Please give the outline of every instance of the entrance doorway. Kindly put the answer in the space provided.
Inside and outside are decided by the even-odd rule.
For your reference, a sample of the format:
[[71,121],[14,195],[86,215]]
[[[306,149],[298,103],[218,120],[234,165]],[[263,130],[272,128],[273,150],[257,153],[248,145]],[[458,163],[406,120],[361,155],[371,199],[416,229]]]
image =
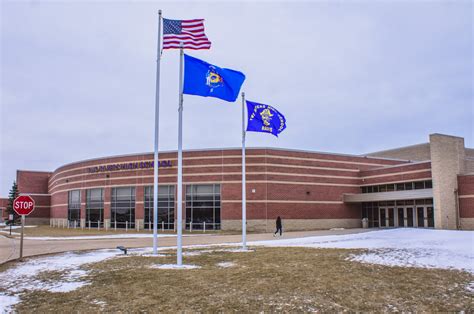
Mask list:
[[404,208],[397,208],[398,215],[397,219],[398,217],[398,222],[397,226],[400,227],[405,227],[405,221]]
[[425,212],[425,207],[417,207],[417,226],[420,227],[425,227],[425,217],[424,210]]
[[369,223],[369,228],[386,227],[409,227],[430,228],[434,228],[434,209],[432,199],[422,199],[418,200],[410,200],[364,203],[362,205],[362,218],[367,218]]
[[413,208],[414,207],[407,207],[406,210],[407,223],[407,227],[413,227],[414,225],[414,220],[413,213],[414,215]]

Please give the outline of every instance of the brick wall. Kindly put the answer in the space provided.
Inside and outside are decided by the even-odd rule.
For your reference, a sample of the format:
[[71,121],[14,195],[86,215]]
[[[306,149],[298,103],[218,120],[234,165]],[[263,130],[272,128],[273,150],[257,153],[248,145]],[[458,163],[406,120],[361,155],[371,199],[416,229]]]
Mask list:
[[[344,225],[344,220],[357,221],[360,217],[360,205],[345,204],[342,199],[343,193],[359,193],[361,181],[360,173],[374,168],[389,167],[408,162],[378,158],[274,149],[248,149],[246,162],[247,166],[247,216],[249,220],[273,220],[279,215],[292,221],[301,220],[338,220],[337,225]],[[43,213],[44,217],[59,218],[67,218],[68,191],[76,189],[84,190],[99,187],[105,189],[104,217],[110,219],[110,189],[115,186],[136,186],[136,219],[143,219],[143,187],[153,184],[153,169],[127,169],[114,171],[90,172],[89,168],[113,164],[153,161],[153,154],[139,154],[127,156],[110,157],[69,164],[61,167],[52,173],[19,172],[19,181],[26,194],[32,191],[47,194],[49,198],[43,200],[44,204],[50,204],[50,214]],[[241,151],[237,149],[196,151],[183,152],[183,184],[197,184],[214,183],[221,184],[221,216],[223,220],[235,221],[241,218]],[[176,153],[161,153],[160,161],[170,160],[173,166],[169,168],[159,168],[159,184],[176,184],[177,165]],[[406,169],[415,170],[423,167],[429,176],[429,166],[414,166]],[[397,169],[390,170],[377,170],[371,174],[391,172],[397,173]]]
[[470,175],[462,175],[458,176],[458,186],[459,208],[460,218],[474,218],[474,174]]
[[31,196],[35,201],[35,209],[28,217],[27,221],[33,223],[49,223],[49,219],[51,214],[51,197],[48,190],[48,182],[52,172],[47,172],[33,171],[17,170],[17,182],[20,195],[26,194]]
[[8,198],[0,198],[0,222],[5,221],[7,218],[8,220],[8,214],[6,210],[6,209],[8,202]]

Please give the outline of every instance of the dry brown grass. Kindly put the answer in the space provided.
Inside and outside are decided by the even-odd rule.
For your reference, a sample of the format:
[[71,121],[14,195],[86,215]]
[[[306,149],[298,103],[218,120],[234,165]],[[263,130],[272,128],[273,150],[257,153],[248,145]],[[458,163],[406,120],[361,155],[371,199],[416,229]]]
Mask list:
[[[78,236],[97,235],[122,234],[150,234],[153,232],[149,230],[141,230],[138,232],[134,229],[129,229],[126,233],[125,229],[117,229],[116,231],[112,229],[107,230],[103,229],[97,230],[97,228],[91,228],[90,230],[87,228],[82,229],[80,228],[64,228],[52,227],[44,225],[42,225],[35,227],[30,227],[24,228],[24,232],[25,236],[40,237],[46,237],[44,236],[53,237]],[[232,232],[222,231],[206,231],[206,234],[239,234],[236,232]],[[191,233],[185,230],[184,234],[202,234],[202,231],[196,231]],[[175,232],[164,230],[165,231],[158,230],[159,233],[169,234],[173,234]],[[16,233],[20,233],[22,229],[13,229],[12,232]],[[0,233],[3,235],[8,235],[8,233]],[[8,229],[2,230],[3,231],[8,232]],[[18,237],[18,234],[13,236]]]
[[[86,266],[91,272],[88,278],[91,284],[75,291],[67,293],[33,292],[22,296],[23,302],[15,308],[21,312],[91,312],[96,311],[119,312],[174,312],[179,311],[196,312],[229,312],[322,311],[473,311],[473,296],[465,288],[468,283],[474,280],[474,276],[465,272],[442,270],[380,266],[347,261],[349,254],[357,252],[353,250],[289,248],[258,248],[252,253],[235,253],[216,251],[196,256],[184,256],[185,263],[199,265],[201,269],[189,270],[165,270],[148,268],[154,264],[175,263],[175,253],[169,250],[166,257],[131,256],[109,260]],[[234,267],[220,268],[216,264],[223,261],[236,263]]]

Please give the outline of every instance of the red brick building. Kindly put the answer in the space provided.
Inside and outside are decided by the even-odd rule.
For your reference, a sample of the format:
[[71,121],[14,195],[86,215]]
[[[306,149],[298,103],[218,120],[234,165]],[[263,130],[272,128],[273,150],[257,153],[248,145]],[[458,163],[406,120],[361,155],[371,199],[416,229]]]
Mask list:
[[8,214],[6,208],[7,210],[8,199],[6,198],[0,198],[0,223],[3,222],[8,219]]
[[[461,228],[474,229],[474,150],[465,148],[463,138],[433,134],[428,143],[360,156],[268,148],[248,148],[246,152],[247,208],[248,230],[272,230],[276,216],[281,216],[285,229],[291,230],[361,227],[361,218],[367,218],[369,227],[432,227],[450,229]],[[28,219],[29,223],[48,223],[55,226],[68,224],[107,228],[149,228],[152,220],[153,188],[153,155],[149,153],[92,159],[64,165],[52,172],[17,170],[17,182],[20,193],[32,195],[36,202],[36,209]],[[241,228],[241,149],[216,149],[212,150],[185,151],[183,155],[183,214],[186,228],[235,230]],[[159,227],[165,229],[175,229],[176,187],[176,152],[164,152],[160,154],[159,177]]]

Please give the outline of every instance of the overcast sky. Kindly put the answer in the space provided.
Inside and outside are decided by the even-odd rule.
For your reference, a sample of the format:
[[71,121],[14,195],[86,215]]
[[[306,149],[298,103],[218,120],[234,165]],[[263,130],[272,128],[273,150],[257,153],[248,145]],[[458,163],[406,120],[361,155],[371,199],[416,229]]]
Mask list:
[[[66,163],[103,156],[153,151],[157,24],[157,11],[162,8],[164,17],[175,19],[204,18],[207,36],[212,42],[212,49],[188,53],[216,65],[243,71],[247,78],[243,86],[249,100],[271,104],[287,117],[287,129],[277,138],[267,134],[249,133],[246,145],[290,148],[356,154],[427,142],[429,133],[444,133],[464,137],[468,147],[474,147],[473,124],[473,7],[471,1],[372,1],[238,2],[189,2],[63,1],[1,1],[1,27],[0,196],[6,196],[18,169],[53,170]],[[184,149],[237,147],[241,145],[241,104],[193,96],[184,96]],[[178,50],[168,50],[163,53],[161,83],[160,150],[175,150],[177,146]]]

